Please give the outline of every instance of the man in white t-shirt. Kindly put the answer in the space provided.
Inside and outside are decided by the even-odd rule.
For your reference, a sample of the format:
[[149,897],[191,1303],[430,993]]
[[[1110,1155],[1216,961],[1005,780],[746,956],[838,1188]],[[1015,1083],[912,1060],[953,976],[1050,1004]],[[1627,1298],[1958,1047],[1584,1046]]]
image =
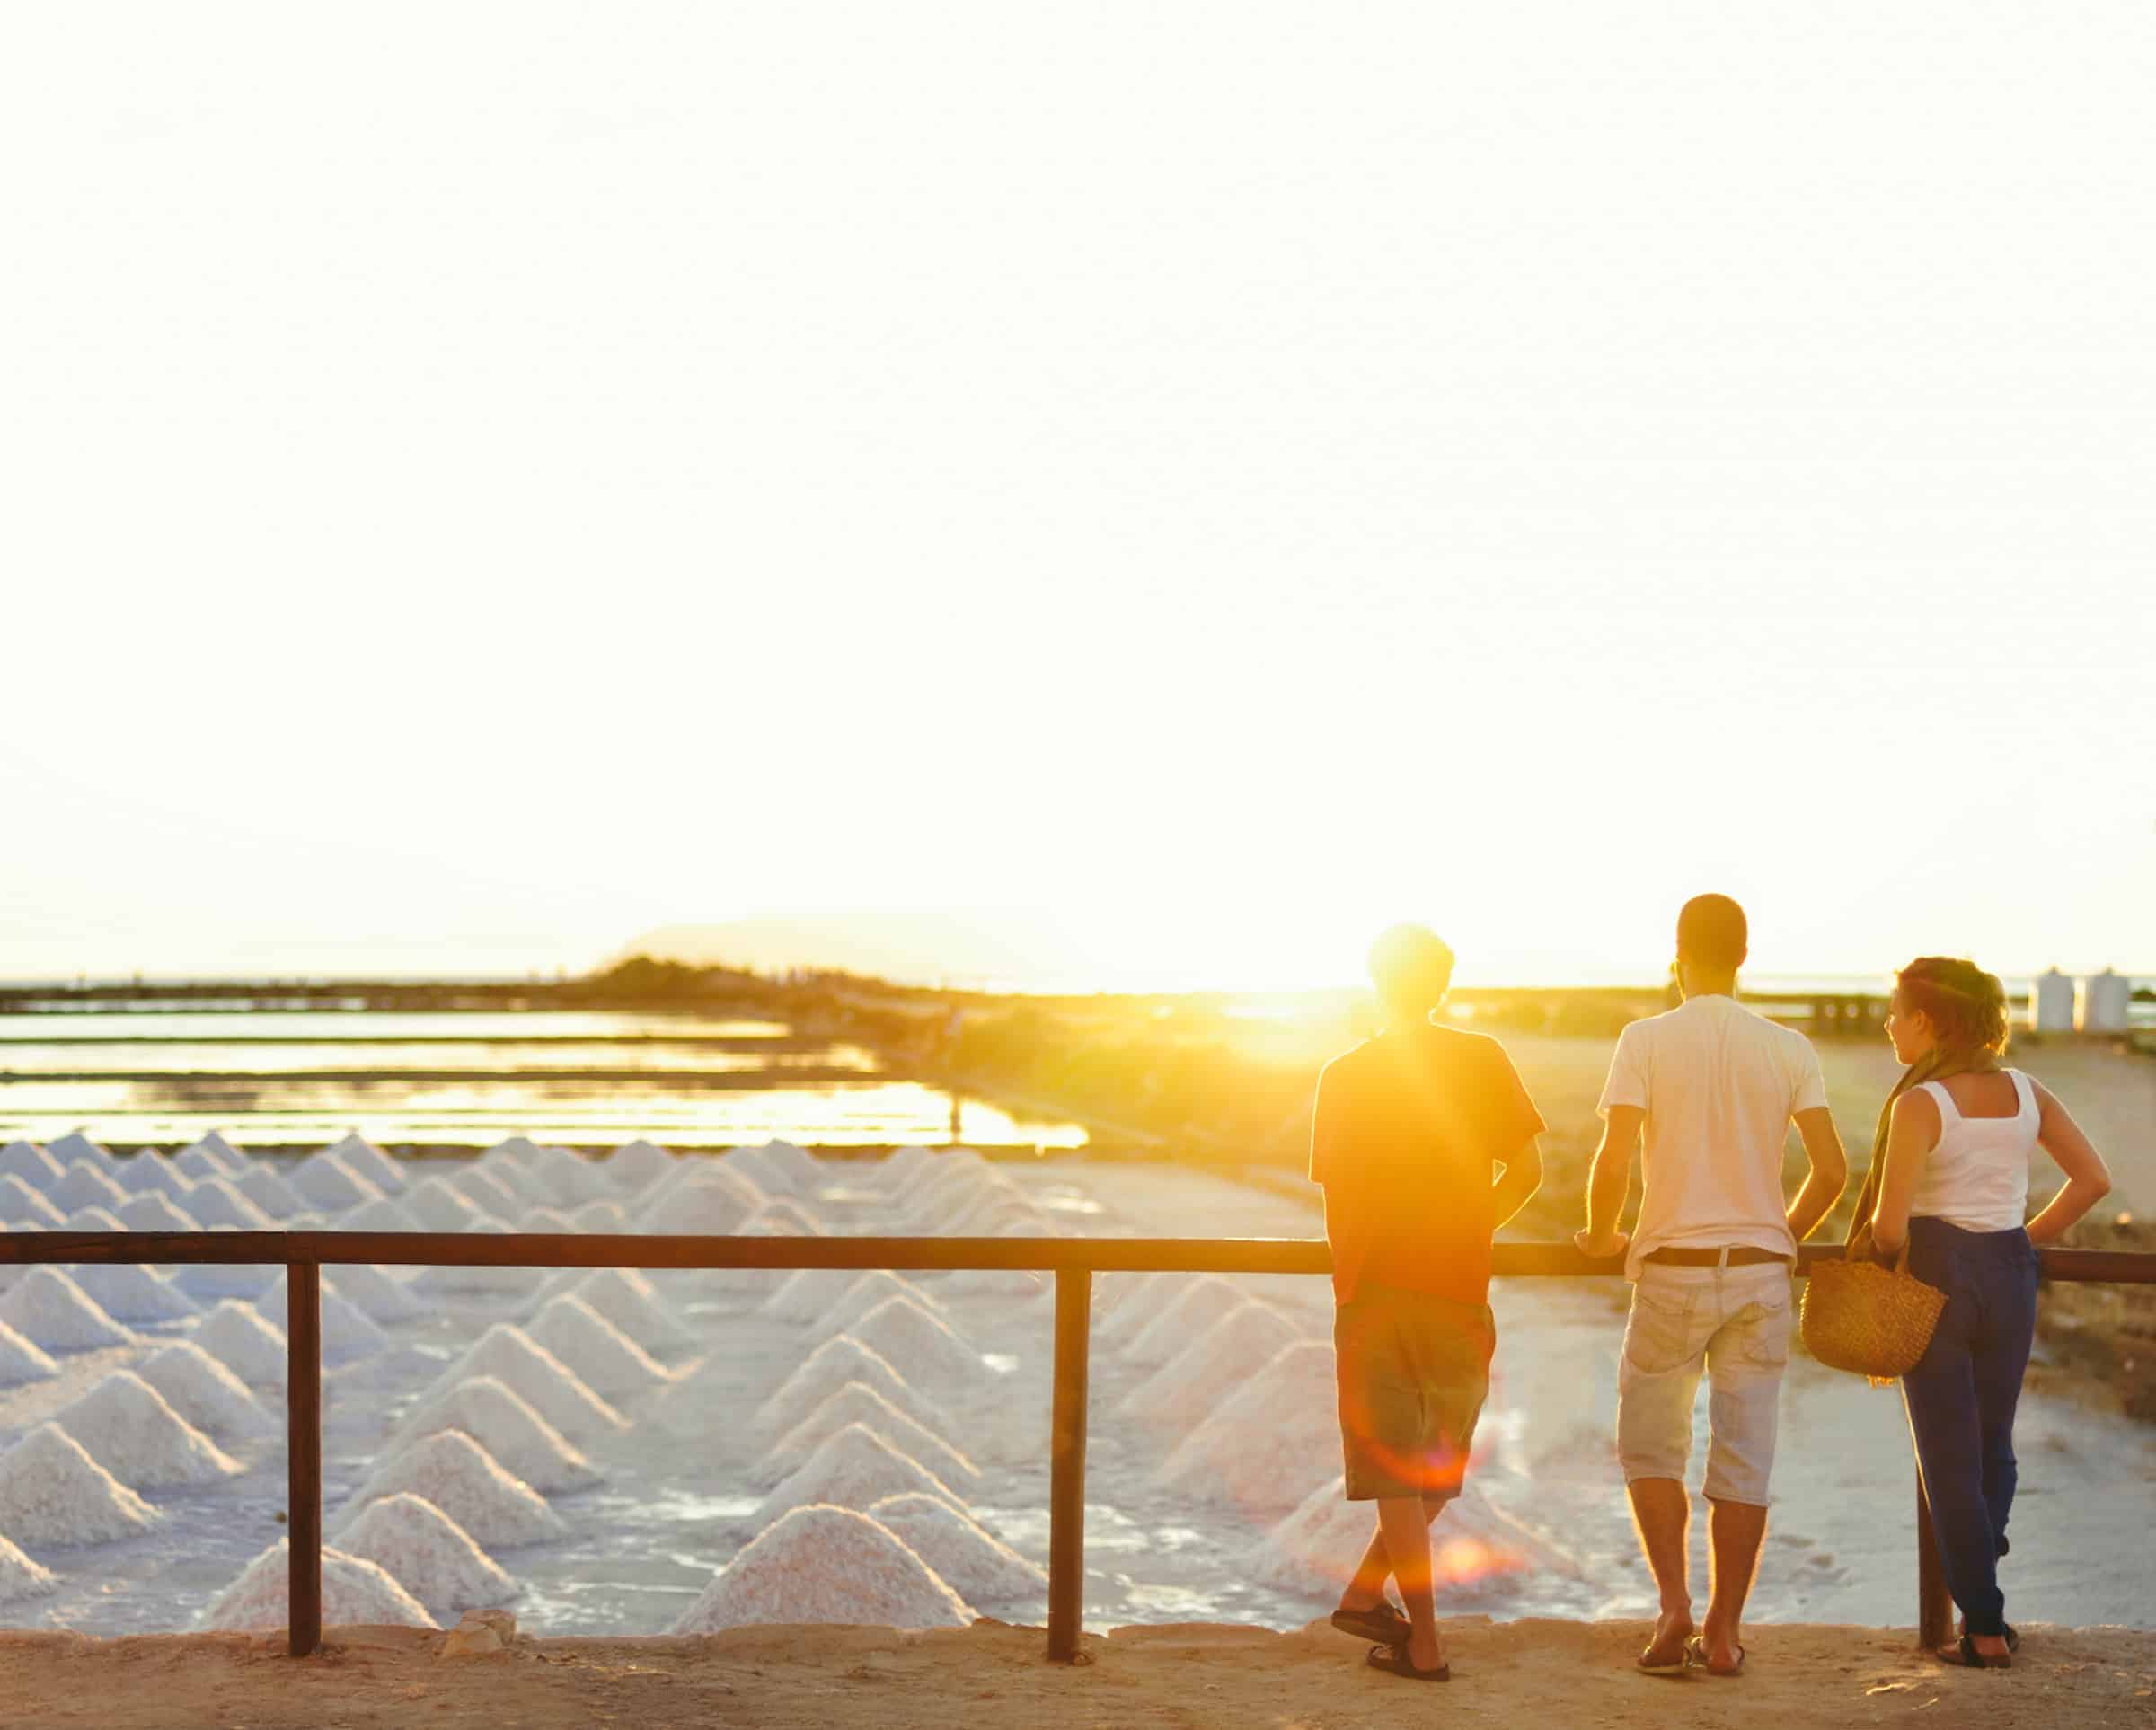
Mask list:
[[[1639,1665],[1650,1673],[1681,1675],[1689,1663],[1725,1675],[1742,1668],[1741,1619],[1763,1540],[1780,1383],[1789,1352],[1795,1246],[1830,1213],[1847,1178],[1847,1159],[1829,1113],[1819,1064],[1807,1039],[1738,1005],[1733,993],[1749,944],[1744,911],[1726,896],[1701,896],[1685,904],[1678,920],[1676,968],[1683,1005],[1624,1028],[1599,1107],[1606,1125],[1589,1179],[1588,1225],[1575,1240],[1588,1257],[1623,1255],[1634,1291],[1619,1371],[1618,1450],[1644,1551],[1659,1589],[1660,1618]],[[1710,1379],[1710,1441],[1704,1488],[1711,1508],[1710,1600],[1703,1628],[1695,1637],[1689,1577],[1690,1501],[1684,1483],[1701,1369]],[[1796,1201],[1784,1204],[1783,1151],[1793,1119],[1810,1165]],[[1643,1130],[1641,1209],[1630,1239],[1618,1229]]]

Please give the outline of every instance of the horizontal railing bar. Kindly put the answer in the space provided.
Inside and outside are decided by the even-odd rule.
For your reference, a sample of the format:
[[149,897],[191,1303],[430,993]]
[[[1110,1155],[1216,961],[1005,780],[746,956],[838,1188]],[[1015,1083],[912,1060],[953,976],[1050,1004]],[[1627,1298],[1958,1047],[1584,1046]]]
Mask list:
[[[298,1231],[102,1232],[31,1231],[0,1233],[0,1264],[66,1263],[261,1264],[298,1262],[462,1267],[804,1269],[989,1270],[1321,1275],[1330,1273],[1330,1249],[1322,1240],[1253,1238],[870,1237],[340,1231],[305,1229]],[[2046,1249],[2040,1255],[2046,1278],[2064,1283],[2156,1284],[2156,1253]],[[1617,1276],[1623,1271],[1621,1258],[1589,1260],[1569,1244],[1499,1243],[1493,1247],[1493,1272],[1499,1277]],[[1817,1246],[1800,1251],[1800,1266],[1842,1258],[1839,1246]]]

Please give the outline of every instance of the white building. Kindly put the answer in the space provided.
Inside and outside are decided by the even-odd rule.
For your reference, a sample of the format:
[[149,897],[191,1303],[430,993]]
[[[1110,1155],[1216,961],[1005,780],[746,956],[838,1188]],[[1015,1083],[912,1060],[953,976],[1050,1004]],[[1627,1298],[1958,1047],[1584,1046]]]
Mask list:
[[2123,1033],[2129,1028],[2132,991],[2132,981],[2107,967],[2102,973],[2081,979],[2077,992],[2076,1025],[2081,1031],[2090,1033]]
[[2028,1000],[2028,1026],[2033,1033],[2072,1031],[2076,1019],[2076,990],[2074,982],[2054,967],[2034,981]]

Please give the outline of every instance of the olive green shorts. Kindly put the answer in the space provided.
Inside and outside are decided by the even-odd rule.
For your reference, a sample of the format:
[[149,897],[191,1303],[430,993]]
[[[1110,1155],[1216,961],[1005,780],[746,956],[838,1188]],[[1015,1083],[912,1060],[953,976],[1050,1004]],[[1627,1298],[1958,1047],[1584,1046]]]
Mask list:
[[1364,1285],[1335,1314],[1337,1384],[1348,1501],[1415,1496],[1441,1503],[1459,1494],[1489,1382],[1489,1368],[1496,1339],[1490,1309],[1396,1288]]

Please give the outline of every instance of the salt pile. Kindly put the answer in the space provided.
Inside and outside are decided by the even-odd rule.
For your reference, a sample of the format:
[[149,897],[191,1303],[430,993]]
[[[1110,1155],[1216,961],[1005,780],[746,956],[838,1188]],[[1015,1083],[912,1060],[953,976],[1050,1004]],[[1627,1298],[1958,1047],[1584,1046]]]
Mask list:
[[927,1148],[917,1143],[897,1147],[872,1170],[871,1175],[888,1192],[904,1182],[916,1177],[936,1156]]
[[0,1301],[0,1320],[47,1352],[73,1352],[131,1343],[136,1337],[102,1311],[72,1278],[49,1264],[32,1267]]
[[525,1210],[517,1221],[517,1230],[526,1233],[573,1234],[576,1229],[570,1217],[557,1207],[547,1205],[538,1205]]
[[264,1320],[252,1305],[233,1299],[218,1302],[191,1337],[194,1343],[223,1363],[245,1386],[282,1390],[286,1385],[289,1364],[288,1343],[282,1330]]
[[981,1359],[945,1323],[907,1298],[893,1298],[879,1303],[847,1335],[893,1364],[909,1381],[934,1387],[947,1387],[972,1381],[985,1373]]
[[276,1221],[287,1220],[305,1208],[304,1199],[280,1177],[266,1166],[251,1165],[250,1169],[234,1178],[234,1187],[268,1216]]
[[799,1178],[765,1157],[759,1149],[732,1149],[723,1155],[723,1168],[752,1183],[773,1196],[797,1196],[804,1193],[804,1187]]
[[691,1349],[698,1343],[695,1335],[674,1317],[658,1299],[656,1288],[643,1275],[632,1270],[608,1268],[597,1270],[570,1284],[568,1290],[650,1354],[670,1353]]
[[323,1151],[309,1156],[295,1169],[289,1179],[292,1187],[314,1208],[332,1215],[381,1197],[383,1192],[370,1181],[354,1172]]
[[747,1181],[715,1170],[696,1172],[693,1182],[667,1185],[665,1194],[650,1199],[635,1218],[638,1231],[661,1234],[729,1234],[767,1204],[768,1198]]
[[887,1300],[905,1302],[941,1320],[943,1307],[922,1288],[888,1272],[879,1270],[859,1275],[836,1301],[812,1323],[812,1330],[822,1337],[851,1332]]
[[130,1229],[108,1208],[99,1205],[90,1205],[76,1210],[68,1214],[61,1229],[69,1231],[87,1231],[117,1232]]
[[221,1176],[195,1184],[189,1192],[175,1198],[181,1210],[207,1230],[225,1225],[242,1231],[266,1231],[274,1229],[275,1222],[246,1198],[228,1178]]
[[1332,1347],[1321,1342],[1306,1342],[1284,1348],[1262,1372],[1218,1408],[1171,1453],[1153,1479],[1157,1486],[1191,1495],[1233,1500],[1252,1514],[1275,1519],[1300,1505],[1338,1458],[1339,1435]]
[[162,1519],[163,1515],[118,1480],[56,1422],[42,1423],[0,1456],[0,1531],[41,1548],[72,1547],[116,1540],[137,1535]]
[[750,1519],[759,1528],[792,1508],[824,1504],[863,1509],[887,1496],[915,1491],[934,1496],[962,1511],[966,1505],[962,1497],[926,1468],[861,1424],[855,1422],[826,1439],[764,1498]]
[[795,1271],[762,1307],[764,1312],[786,1321],[814,1323],[847,1295],[860,1279],[866,1276],[846,1268],[810,1269]]
[[954,1299],[989,1296],[1022,1302],[1042,1296],[1052,1289],[1052,1282],[1047,1275],[1017,1269],[960,1269],[950,1274],[937,1289]]
[[191,1341],[181,1340],[164,1346],[136,1367],[137,1375],[158,1392],[181,1418],[205,1434],[231,1443],[277,1434],[284,1427],[281,1417],[274,1416],[254,1399],[243,1381],[219,1360]]
[[69,1166],[45,1192],[53,1205],[69,1212],[97,1205],[116,1212],[128,1200],[128,1193],[95,1165],[84,1161]]
[[560,1494],[590,1487],[602,1480],[588,1457],[498,1377],[475,1375],[433,1392],[404,1423],[390,1445],[393,1449],[443,1431],[460,1431],[471,1436],[511,1475],[543,1494]]
[[598,1199],[582,1204],[570,1212],[570,1229],[581,1233],[612,1233],[625,1232],[631,1229],[627,1212],[617,1200]]
[[581,1300],[565,1293],[546,1302],[532,1323],[529,1333],[537,1344],[554,1354],[602,1398],[610,1400],[628,1398],[672,1381],[672,1377],[634,1342]]
[[405,1194],[402,1206],[406,1215],[420,1222],[420,1229],[437,1231],[462,1231],[490,1214],[458,1186],[437,1175],[422,1178]]
[[58,1373],[58,1367],[51,1356],[9,1325],[0,1321],[0,1388],[17,1386],[28,1382],[49,1379]]
[[850,1425],[859,1424],[950,1485],[971,1485],[978,1481],[980,1471],[968,1459],[863,1382],[850,1382],[818,1406],[813,1413],[776,1442],[752,1473],[752,1481],[761,1487],[778,1484],[824,1442]]
[[407,1186],[406,1170],[377,1146],[353,1132],[326,1150],[322,1154],[392,1197],[402,1194]]
[[104,1146],[78,1131],[49,1144],[47,1151],[52,1159],[62,1165],[83,1161],[95,1163],[110,1174],[119,1162]]
[[27,1599],[50,1595],[58,1589],[58,1577],[31,1559],[4,1536],[0,1536],[0,1603],[9,1603]]
[[[415,1597],[378,1564],[325,1546],[322,1552],[322,1620],[325,1626],[384,1625],[431,1628],[437,1626]],[[199,1625],[204,1630],[241,1632],[281,1631],[289,1625],[289,1539],[281,1539],[259,1555],[203,1614]]]
[[1246,1301],[1241,1292],[1227,1280],[1210,1275],[1199,1278],[1130,1338],[1121,1350],[1127,1361],[1143,1367],[1160,1365],[1176,1356]]
[[377,1325],[387,1327],[408,1321],[428,1312],[413,1296],[406,1284],[376,1264],[339,1265],[335,1274],[336,1291]]
[[226,1298],[252,1301],[265,1293],[282,1274],[277,1264],[229,1264],[199,1263],[182,1265],[172,1277],[175,1284],[199,1303],[212,1303]]
[[1270,1363],[1278,1352],[1303,1337],[1293,1322],[1266,1303],[1253,1300],[1242,1302],[1149,1376],[1126,1397],[1118,1408],[1121,1416],[1180,1426],[1193,1426],[1203,1421],[1223,1399]]
[[1126,1278],[1135,1281],[1112,1304],[1100,1303],[1094,1307],[1093,1350],[1119,1347],[1136,1337],[1200,1279],[1214,1276],[1182,1274],[1148,1274],[1137,1275],[1108,1275],[1109,1279]]
[[826,1174],[824,1164],[799,1144],[775,1138],[756,1151],[764,1161],[788,1174],[800,1188],[812,1193],[823,1181]]
[[761,1230],[780,1235],[826,1235],[826,1226],[799,1203],[782,1198],[768,1202],[750,1215],[737,1230],[748,1231]]
[[970,1608],[903,1540],[867,1515],[833,1506],[796,1507],[755,1539],[716,1576],[675,1626],[676,1634],[699,1634],[742,1625],[806,1622],[877,1625],[907,1628],[968,1626],[975,1620]]
[[599,1169],[619,1189],[633,1193],[658,1182],[671,1170],[675,1158],[668,1151],[640,1137],[618,1147]]
[[[447,1187],[483,1214],[506,1219],[519,1211],[528,1199],[492,1173],[473,1163],[446,1180]],[[429,1178],[426,1182],[439,1182],[443,1179]]]
[[376,1562],[440,1620],[446,1620],[465,1610],[502,1605],[517,1597],[520,1589],[515,1580],[437,1506],[405,1491],[373,1502],[334,1537],[340,1551]]
[[123,1188],[138,1195],[157,1191],[176,1198],[184,1196],[192,1187],[191,1182],[172,1168],[169,1160],[151,1150],[146,1149],[118,1163],[111,1174]]
[[102,1378],[90,1392],[56,1415],[55,1421],[119,1481],[136,1488],[199,1486],[239,1474],[244,1468],[175,1411],[156,1390],[132,1372],[118,1371]]
[[376,1470],[349,1504],[355,1509],[386,1496],[407,1491],[436,1505],[476,1543],[490,1549],[551,1541],[567,1535],[567,1526],[532,1487],[508,1473],[471,1435],[455,1430],[437,1432],[395,1452]]
[[159,1191],[133,1195],[115,1211],[128,1229],[139,1231],[171,1232],[191,1232],[200,1229],[199,1223],[177,1207],[170,1196]]
[[[859,1381],[874,1390],[933,1433],[950,1433],[950,1419],[932,1398],[912,1386],[887,1358],[853,1337],[842,1336],[823,1343],[793,1372],[759,1410],[758,1420],[779,1433],[793,1428],[851,1381]],[[706,1378],[702,1374],[683,1388],[693,1387]],[[731,1387],[731,1376],[723,1379],[720,1385]]]
[[11,1174],[0,1179],[0,1221],[9,1223],[30,1222],[55,1228],[64,1225],[66,1215],[45,1194],[24,1181],[20,1176]]
[[198,1145],[172,1156],[172,1169],[191,1182],[199,1183],[214,1178],[235,1176],[216,1158]]
[[[325,1363],[344,1362],[381,1350],[388,1343],[386,1335],[358,1308],[343,1297],[331,1275],[320,1276],[318,1310],[321,1348]],[[262,1319],[289,1337],[287,1276],[280,1273],[254,1305]]]
[[[1346,1502],[1343,1479],[1336,1475],[1275,1527],[1260,1546],[1253,1569],[1254,1578],[1273,1589],[1311,1598],[1336,1596],[1358,1561],[1375,1528],[1374,1504]],[[1447,1505],[1431,1529],[1434,1579],[1438,1588],[1471,1592],[1508,1591],[1523,1569],[1548,1567],[1577,1576],[1577,1566],[1535,1539],[1489,1503],[1471,1485]]]
[[598,1168],[572,1150],[554,1145],[537,1148],[524,1168],[537,1178],[546,1193],[545,1198],[564,1208],[612,1195],[614,1187]]
[[413,1232],[429,1229],[404,1207],[384,1196],[364,1203],[333,1218],[330,1229],[340,1231]]
[[211,1130],[182,1152],[182,1155],[199,1153],[216,1164],[225,1175],[236,1179],[251,1164],[249,1158],[234,1147],[216,1130]]
[[470,1377],[498,1377],[572,1442],[579,1445],[597,1435],[627,1429],[629,1421],[583,1382],[570,1367],[512,1324],[496,1322],[442,1378],[444,1385]]
[[175,1320],[199,1313],[199,1306],[169,1279],[139,1264],[81,1264],[74,1266],[71,1275],[79,1289],[115,1321],[147,1323]]
[[1034,1605],[1047,1590],[1047,1571],[1012,1550],[976,1522],[932,1496],[912,1491],[873,1504],[866,1512],[909,1546],[941,1578],[970,1602]]
[[64,1168],[41,1147],[28,1141],[17,1140],[0,1151],[0,1177],[16,1177],[30,1187],[43,1191],[57,1186],[64,1177]]

